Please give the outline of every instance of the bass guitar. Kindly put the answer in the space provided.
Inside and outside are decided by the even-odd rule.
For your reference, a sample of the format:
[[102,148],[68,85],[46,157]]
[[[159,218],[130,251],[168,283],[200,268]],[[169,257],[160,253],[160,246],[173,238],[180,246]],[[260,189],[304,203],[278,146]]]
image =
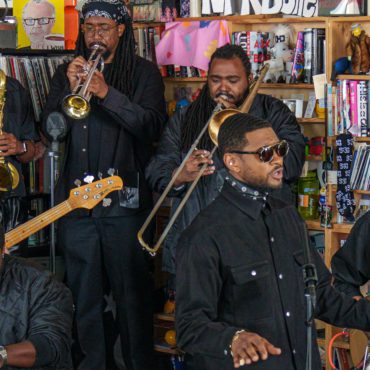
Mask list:
[[110,193],[113,191],[122,189],[123,185],[122,179],[118,176],[111,176],[71,190],[68,199],[54,207],[19,226],[5,234],[5,248],[8,249],[55,221],[77,208],[81,208],[92,209]]

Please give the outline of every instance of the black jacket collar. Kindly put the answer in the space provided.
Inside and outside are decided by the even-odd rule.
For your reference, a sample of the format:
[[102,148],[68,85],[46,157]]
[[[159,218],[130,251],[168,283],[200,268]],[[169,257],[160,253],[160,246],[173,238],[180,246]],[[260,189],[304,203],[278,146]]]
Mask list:
[[255,220],[257,219],[267,203],[254,198],[249,196],[246,196],[227,182],[225,182],[221,195],[222,196],[227,199],[227,201],[231,203],[238,208],[244,213],[251,217]]

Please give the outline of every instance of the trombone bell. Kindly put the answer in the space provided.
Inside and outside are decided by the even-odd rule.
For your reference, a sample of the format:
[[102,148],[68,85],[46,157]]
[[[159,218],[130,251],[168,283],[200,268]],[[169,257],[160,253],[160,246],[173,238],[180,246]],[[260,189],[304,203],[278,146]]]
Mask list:
[[240,111],[236,109],[230,109],[232,108],[228,109],[225,109],[215,114],[212,118],[208,127],[208,132],[210,137],[212,141],[215,145],[218,145],[218,134],[221,127],[225,120],[229,117],[237,113],[240,113]]

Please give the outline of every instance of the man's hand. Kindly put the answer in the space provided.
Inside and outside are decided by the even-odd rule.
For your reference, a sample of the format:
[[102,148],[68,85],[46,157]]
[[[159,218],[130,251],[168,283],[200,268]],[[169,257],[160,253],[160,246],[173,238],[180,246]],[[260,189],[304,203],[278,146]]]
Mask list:
[[6,157],[7,156],[18,155],[23,153],[23,146],[21,142],[11,133],[7,133],[3,132],[3,133],[0,137],[0,156]]
[[256,362],[260,360],[266,360],[269,354],[272,355],[281,355],[281,349],[276,347],[269,342],[264,338],[254,333],[244,332],[240,332],[235,340],[234,338],[231,345],[231,349],[233,356],[234,368],[238,368],[242,366],[251,364],[252,362]]
[[86,76],[85,67],[87,63],[87,62],[82,56],[78,56],[78,57],[72,60],[68,66],[67,71],[67,77],[69,81],[71,91],[73,91],[76,87],[80,79],[81,79],[82,82]]
[[[174,187],[177,187],[185,183],[191,182],[195,179],[199,172],[199,171],[203,164],[207,163],[209,167],[204,171],[203,176],[205,176],[213,174],[215,170],[215,166],[211,166],[213,163],[212,159],[209,158],[211,152],[204,150],[194,150],[194,151],[187,161],[183,169],[180,173],[174,184]],[[174,173],[177,171],[175,169]]]
[[226,96],[224,95],[219,95],[215,100],[217,104],[222,104],[225,110],[226,109],[230,109],[228,108],[237,109],[237,107],[232,101],[228,100]]
[[91,80],[91,82],[88,87],[87,91],[90,92],[94,95],[101,99],[105,98],[108,92],[108,88],[109,88],[104,78],[104,76],[102,72],[96,70]]

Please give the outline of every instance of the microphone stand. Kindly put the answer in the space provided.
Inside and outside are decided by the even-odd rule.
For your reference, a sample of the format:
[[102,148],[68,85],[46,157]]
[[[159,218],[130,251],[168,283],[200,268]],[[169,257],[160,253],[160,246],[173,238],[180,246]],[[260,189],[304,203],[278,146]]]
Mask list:
[[305,224],[303,224],[304,246],[304,257],[305,263],[303,266],[303,276],[305,285],[306,311],[306,324],[307,330],[306,335],[307,339],[306,370],[312,370],[312,335],[314,315],[316,303],[316,296],[317,274],[315,265],[312,263],[311,259],[307,229]]
[[[55,205],[55,181],[58,175],[57,165],[60,153],[59,152],[59,143],[53,136],[53,140],[49,152],[48,150],[48,155],[50,159],[50,208],[53,208]],[[56,242],[55,223],[53,222],[50,226],[50,253],[49,258],[50,270],[54,275],[56,271],[56,252],[55,254],[56,248]]]
[[[51,112],[46,121],[46,130],[52,139],[50,150],[48,151],[48,155],[50,159],[50,208],[53,208],[55,205],[55,181],[59,174],[57,165],[60,154],[59,149],[59,142],[65,137],[67,130],[67,126],[66,121],[62,114],[58,112]],[[54,275],[56,271],[56,242],[55,223],[53,222],[50,226],[50,257],[49,255],[50,270]]]

